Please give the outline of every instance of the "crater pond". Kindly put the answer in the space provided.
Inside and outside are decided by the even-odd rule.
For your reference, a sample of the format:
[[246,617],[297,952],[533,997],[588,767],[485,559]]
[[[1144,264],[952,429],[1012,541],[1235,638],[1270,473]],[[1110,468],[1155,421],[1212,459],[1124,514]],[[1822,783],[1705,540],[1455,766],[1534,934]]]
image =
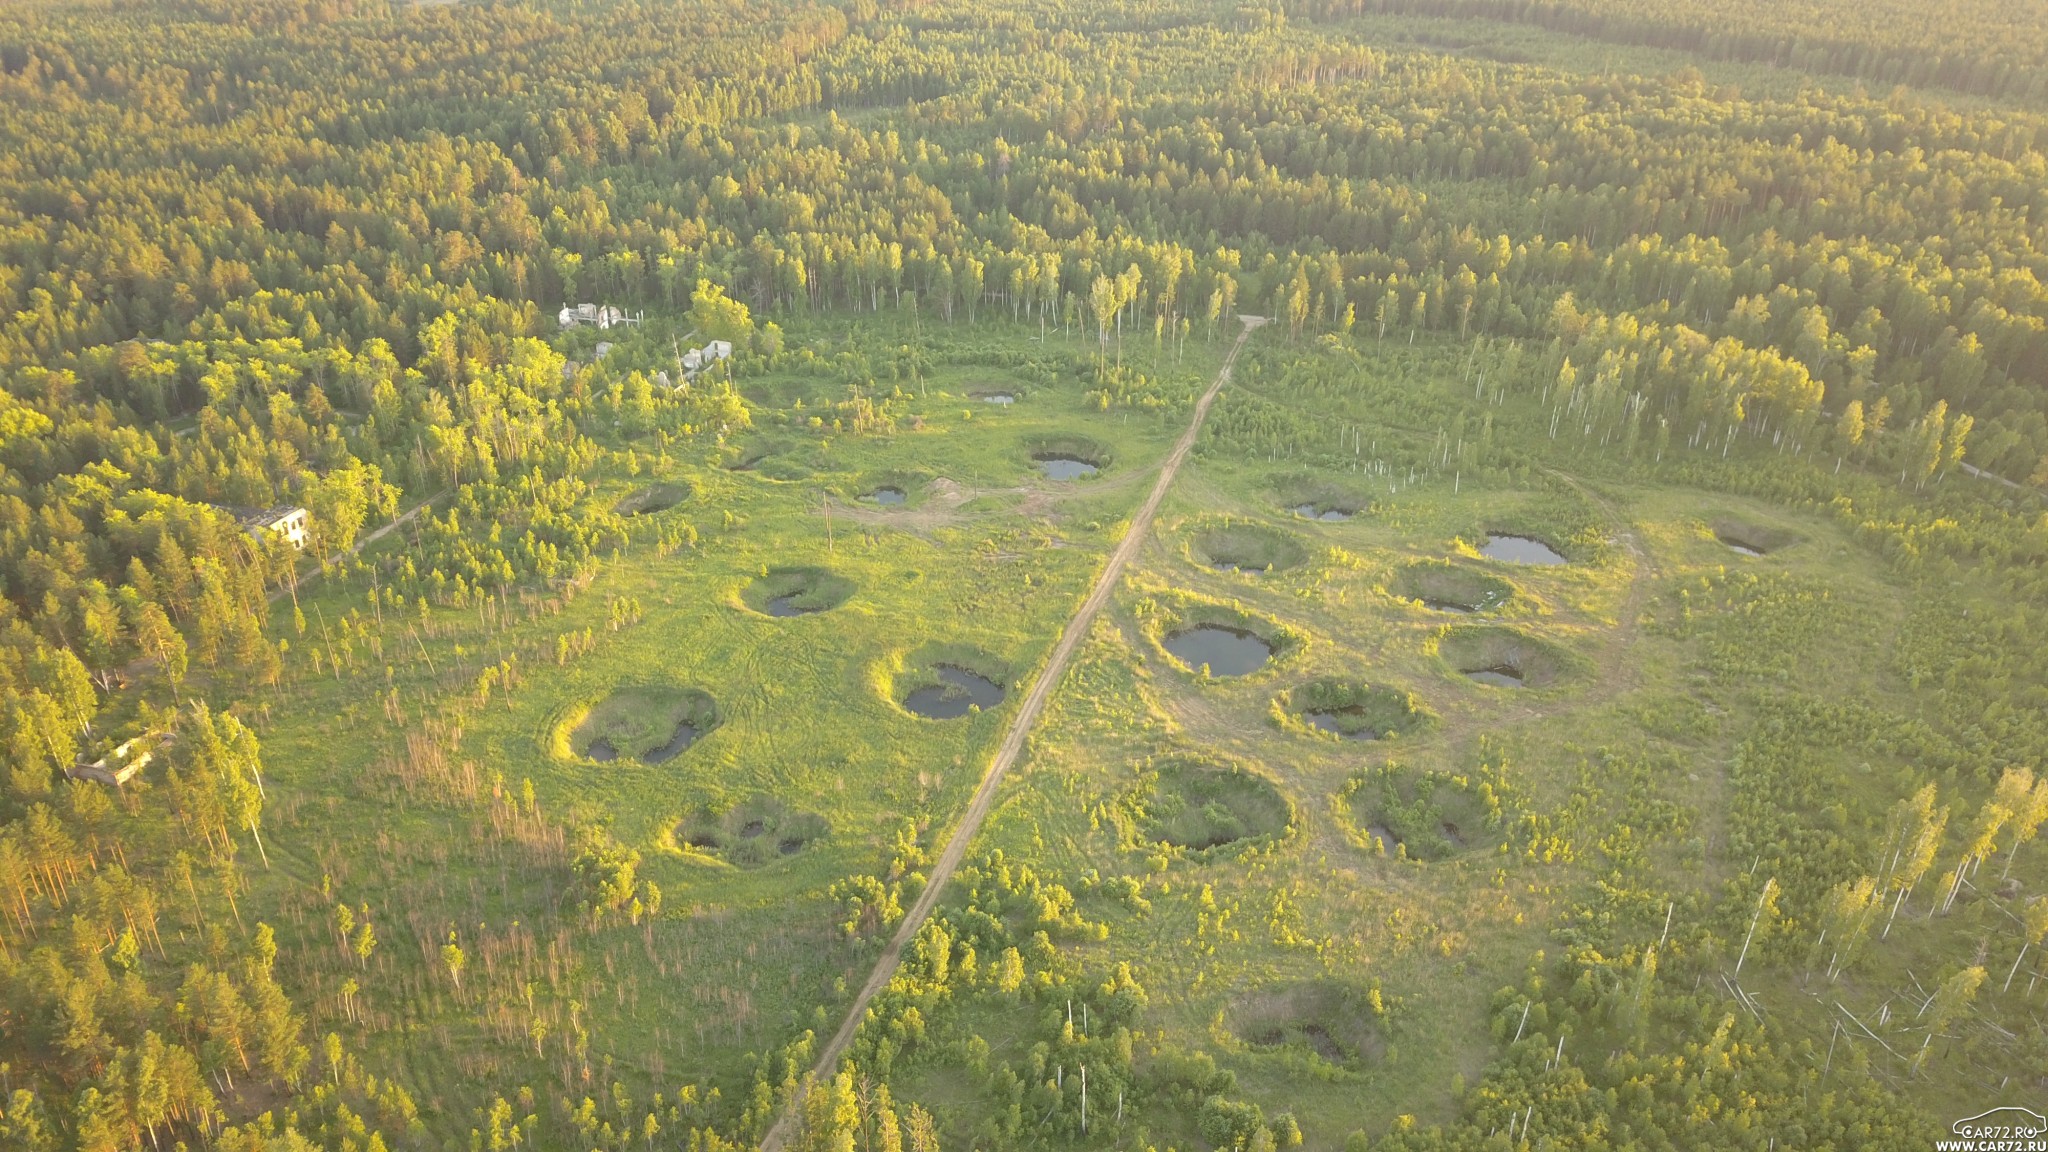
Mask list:
[[941,720],[960,718],[977,709],[986,710],[1000,703],[1004,697],[1003,686],[962,666],[947,664],[932,665],[932,672],[940,682],[916,688],[905,697],[902,704],[906,711],[926,718]]
[[701,734],[697,726],[687,721],[678,725],[666,743],[643,754],[640,758],[645,762],[651,764],[663,763],[674,758],[694,744]]
[[1568,563],[1567,558],[1547,544],[1534,538],[1512,535],[1495,535],[1490,537],[1480,551],[1482,555],[1492,559],[1527,565],[1556,566]]
[[1045,454],[1034,457],[1044,475],[1050,479],[1060,481],[1075,480],[1096,474],[1099,470],[1097,465],[1075,456],[1059,454]]
[[1341,508],[1330,506],[1321,506],[1311,503],[1296,505],[1292,510],[1296,515],[1306,519],[1328,522],[1340,522],[1350,520],[1353,513]]
[[1250,631],[1214,625],[1200,625],[1169,633],[1162,643],[1166,650],[1191,669],[1207,668],[1211,676],[1242,676],[1258,670],[1271,659],[1273,648],[1267,641]]
[[1375,740],[1380,738],[1379,732],[1373,728],[1356,726],[1355,719],[1363,714],[1363,709],[1355,706],[1350,708],[1312,711],[1303,713],[1302,718],[1308,725],[1319,730],[1331,733],[1345,739],[1360,740]]
[[1717,540],[1726,547],[1742,555],[1750,557],[1761,557],[1767,554],[1766,549],[1728,534],[1717,534]]

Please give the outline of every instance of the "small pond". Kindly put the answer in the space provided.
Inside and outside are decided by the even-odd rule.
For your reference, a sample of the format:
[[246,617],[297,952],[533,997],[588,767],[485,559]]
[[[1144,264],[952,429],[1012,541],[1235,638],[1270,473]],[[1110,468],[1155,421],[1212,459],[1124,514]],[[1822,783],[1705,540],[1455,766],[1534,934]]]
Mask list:
[[1047,454],[1035,457],[1044,475],[1051,480],[1068,481],[1095,475],[1099,470],[1097,465],[1075,456],[1060,454]]
[[1211,625],[1201,625],[1172,632],[1162,641],[1165,649],[1191,669],[1207,668],[1211,676],[1238,676],[1257,671],[1270,660],[1274,649],[1265,639],[1247,630]]
[[721,814],[702,809],[674,826],[675,840],[695,851],[713,855],[737,867],[756,868],[799,853],[828,834],[830,826],[816,813],[795,811],[770,796],[753,799]]
[[1005,698],[1002,685],[963,667],[947,664],[937,664],[931,669],[941,683],[916,688],[906,696],[902,705],[907,711],[926,718],[942,720],[960,718],[977,709],[985,710],[999,704]]
[[1479,683],[1497,687],[1512,688],[1524,687],[1525,680],[1519,670],[1509,666],[1502,665],[1493,667],[1469,670],[1465,674],[1471,679]]
[[1480,551],[1482,555],[1493,559],[1528,565],[1557,566],[1568,563],[1566,558],[1547,544],[1534,538],[1511,535],[1490,536]]
[[590,759],[597,762],[610,762],[618,759],[618,752],[609,739],[601,737],[592,742],[587,748],[585,754]]
[[881,505],[900,505],[906,502],[906,494],[903,489],[891,486],[878,488],[862,497],[864,501]]
[[851,582],[824,569],[814,568],[783,568],[766,570],[743,591],[741,599],[746,607],[769,617],[786,619],[830,610],[844,603],[856,589]]
[[640,757],[643,762],[650,764],[660,764],[672,759],[695,743],[701,734],[700,730],[693,724],[685,722],[677,726],[668,742],[657,748],[645,753]]
[[1723,535],[1717,537],[1720,543],[1744,556],[1759,557],[1766,555],[1766,549]]
[[979,397],[983,402],[1000,406],[1007,407],[1015,403],[1017,398],[1014,394],[1007,392],[982,393]]
[[1212,566],[1215,571],[1233,573],[1264,574],[1270,572],[1272,566],[1268,564],[1242,563],[1224,560],[1215,562]]
[[1311,727],[1348,739],[1366,741],[1380,739],[1380,733],[1370,727],[1359,727],[1354,730],[1346,724],[1349,719],[1355,726],[1356,718],[1364,714],[1364,708],[1354,706],[1349,708],[1313,711],[1302,713],[1302,720]]
[[1307,519],[1325,522],[1340,522],[1349,520],[1354,513],[1341,508],[1306,503],[1294,507],[1292,511],[1297,515]]

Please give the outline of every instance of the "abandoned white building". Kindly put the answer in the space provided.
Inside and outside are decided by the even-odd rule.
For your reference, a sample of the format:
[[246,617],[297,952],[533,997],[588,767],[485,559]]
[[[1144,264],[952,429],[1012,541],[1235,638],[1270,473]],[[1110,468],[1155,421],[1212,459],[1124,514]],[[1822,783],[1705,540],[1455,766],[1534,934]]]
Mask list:
[[285,538],[294,548],[303,549],[309,541],[309,513],[304,507],[281,506],[243,515],[237,518],[244,529],[254,537],[266,532]]
[[135,737],[119,745],[105,756],[88,763],[81,754],[78,762],[67,771],[75,779],[89,780],[112,786],[124,785],[147,766],[154,759],[153,739],[149,737]]
[[623,310],[613,306],[585,303],[561,308],[558,317],[560,328],[567,329],[582,326],[593,326],[603,330],[615,326],[639,324],[645,314],[629,315]]
[[681,354],[680,365],[684,379],[693,378],[698,372],[732,356],[734,347],[729,341],[713,340],[701,348],[694,348]]

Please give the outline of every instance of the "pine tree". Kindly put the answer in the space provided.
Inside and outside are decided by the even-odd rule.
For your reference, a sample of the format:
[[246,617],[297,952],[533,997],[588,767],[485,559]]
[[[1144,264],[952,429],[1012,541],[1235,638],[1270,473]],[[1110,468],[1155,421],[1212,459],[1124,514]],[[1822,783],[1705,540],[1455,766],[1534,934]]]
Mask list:
[[154,1030],[146,1033],[142,1044],[134,1054],[134,1064],[128,1079],[131,1096],[129,1111],[134,1123],[147,1132],[152,1144],[156,1143],[156,1129],[169,1122],[171,1084],[167,1074],[167,1047]]
[[40,1098],[27,1088],[17,1088],[11,1094],[4,1108],[0,1108],[0,1146],[20,1152],[55,1152],[59,1145],[58,1136],[45,1117]]
[[854,1152],[856,1135],[860,1127],[860,1108],[853,1089],[853,1072],[841,1071],[829,1082],[812,1085],[804,1097],[801,1127],[795,1143],[796,1152]]

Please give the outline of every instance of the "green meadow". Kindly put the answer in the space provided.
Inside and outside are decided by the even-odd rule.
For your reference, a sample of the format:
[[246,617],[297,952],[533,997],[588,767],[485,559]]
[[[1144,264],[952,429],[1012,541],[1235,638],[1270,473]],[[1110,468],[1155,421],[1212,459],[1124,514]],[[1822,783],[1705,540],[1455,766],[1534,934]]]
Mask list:
[[0,1152],[1662,1152],[1924,1152],[1962,1124],[2040,1110],[2048,1075],[2048,407],[2048,22],[2020,0],[1543,0],[763,0],[742,4],[20,0],[0,13],[0,1142]]
[[[402,920],[425,948],[449,925],[525,951],[535,921],[552,922],[564,895],[567,841],[547,845],[539,828],[592,828],[641,857],[639,873],[660,887],[664,908],[632,946],[603,937],[562,946],[575,958],[523,960],[503,991],[524,1010],[536,971],[564,988],[601,971],[614,996],[584,1006],[635,1079],[719,1081],[835,1004],[865,953],[832,937],[827,889],[844,876],[872,869],[901,837],[928,844],[958,816],[1010,711],[1087,587],[1180,422],[1169,415],[1086,412],[1079,388],[1030,382],[1000,368],[944,365],[897,391],[894,433],[857,436],[805,415],[834,390],[800,377],[743,381],[757,424],[717,445],[626,445],[589,503],[628,511],[635,541],[570,593],[490,602],[471,612],[411,614],[316,584],[300,597],[307,648],[337,636],[366,650],[345,674],[295,676],[270,709],[264,739],[294,829],[287,904],[305,900],[304,929],[318,933],[306,885],[369,904],[377,920]],[[517,1053],[470,1045],[447,1020],[408,1019],[389,1038],[428,1077],[515,1068]],[[950,720],[924,719],[902,705],[939,664],[969,667],[1005,687],[1005,704]],[[1048,480],[1036,456],[1086,453],[1100,470],[1077,481]],[[510,656],[518,670],[481,698],[464,691]],[[528,841],[522,879],[509,879],[502,838]],[[1197,347],[1176,370],[1198,383],[1216,357]],[[650,763],[683,722],[697,730],[686,749]],[[485,836],[464,807],[481,802],[502,827]],[[367,559],[402,561],[404,543],[391,540]],[[445,1049],[407,1032],[447,1029]],[[899,505],[870,499],[883,486],[903,493]],[[674,545],[673,529],[687,524],[695,544]],[[1005,406],[981,395],[997,389],[1016,398]],[[557,1034],[575,1026],[564,1003]]]
[[[873,1009],[858,1052],[886,1030],[913,1053],[867,1074],[931,1113],[947,1147],[1002,1140],[1009,1067],[1043,1069],[1062,993],[1125,966],[1147,1002],[1121,1042],[1148,1099],[1088,1105],[1107,1141],[1193,1147],[1213,1137],[1173,1083],[1218,1085],[1315,1149],[1341,1148],[1350,1133],[1449,1123],[1502,1049],[1501,1004],[1589,917],[1679,939],[1705,956],[1730,947],[1721,890],[1741,879],[1739,761],[1776,698],[1801,694],[1853,697],[1888,726],[1919,724],[1921,710],[1890,654],[1906,621],[1900,581],[1826,511],[1677,482],[1653,461],[1553,445],[1533,396],[1471,403],[1472,346],[1372,341],[1315,347],[1257,334],[1135,562],[1051,700],[943,908],[955,909],[1012,865],[1056,885],[1025,963],[1045,1002],[968,977],[907,1033],[894,1002]],[[656,1091],[693,1120],[759,1134],[791,1096],[962,812],[1021,697],[1114,546],[1224,346],[1144,350],[1158,403],[1102,405],[1090,392],[1095,342],[983,325],[890,366],[904,378],[850,387],[794,371],[738,381],[752,426],[693,441],[620,436],[585,502],[627,514],[631,541],[589,575],[451,611],[373,600],[361,579],[307,587],[292,647],[350,651],[321,672],[297,662],[261,724],[276,824],[260,898],[281,911],[322,1019],[408,1071],[428,1104],[487,1082],[498,1097],[595,1101],[590,1125],[621,1121]],[[1910,761],[1901,742],[1828,752],[1819,770],[1846,786],[1816,816],[1842,828],[1878,829]],[[1832,1034],[1789,929],[1742,977],[1808,1041]],[[1000,686],[1001,701],[933,720],[904,707],[920,688],[945,696],[945,668]],[[1264,652],[1235,676],[1175,655],[1176,637],[1205,626]],[[1961,930],[1920,920],[1877,960],[1867,998]],[[378,924],[383,947],[361,964],[334,941],[333,904]],[[817,326],[790,339],[888,350],[904,333]],[[1488,540],[1512,534],[1543,542],[1560,563],[1489,557]],[[457,989],[433,959],[452,932],[476,957]],[[630,858],[622,888],[593,912],[589,879]],[[1048,479],[1050,455],[1094,464],[1081,479]],[[402,533],[366,557],[372,567],[403,562]],[[1908,1089],[1935,1094],[1961,1074],[1932,1071]],[[1033,915],[998,916],[1022,941]],[[456,1133],[481,1118],[429,1121]]]

